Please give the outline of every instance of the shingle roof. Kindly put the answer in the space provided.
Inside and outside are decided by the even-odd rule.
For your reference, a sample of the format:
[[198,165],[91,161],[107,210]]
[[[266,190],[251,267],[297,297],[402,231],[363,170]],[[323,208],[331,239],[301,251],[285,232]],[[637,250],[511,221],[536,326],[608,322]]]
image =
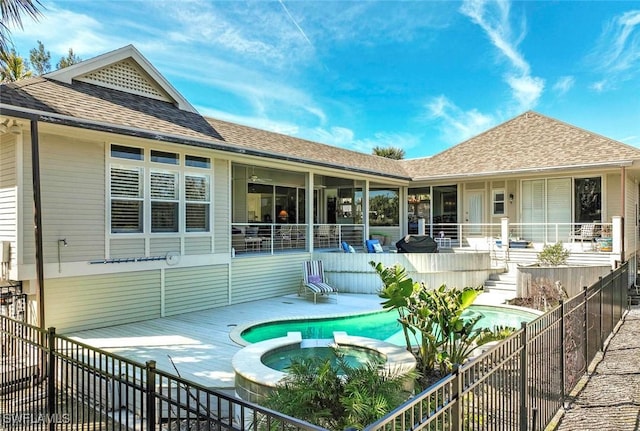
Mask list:
[[224,137],[225,141],[245,147],[280,155],[289,158],[311,161],[345,170],[356,170],[374,172],[408,179],[408,175],[399,161],[387,158],[349,150],[289,136],[211,118],[207,118],[211,125]]
[[594,166],[640,160],[640,150],[622,143],[548,117],[535,112],[529,111],[468,140],[429,158],[406,160],[402,162],[411,177],[424,179],[445,176],[485,175],[523,171],[578,167],[588,165]]
[[198,114],[180,109],[170,103],[95,85],[76,81],[70,84],[39,77],[1,85],[0,102],[6,104],[53,114],[58,114],[81,120],[88,120],[112,125],[137,128],[158,133],[178,135],[194,139],[223,140],[216,130]]
[[170,103],[78,81],[68,84],[40,77],[1,85],[0,103],[47,113],[63,115],[80,121],[87,120],[110,125],[115,128],[128,127],[148,131],[147,135],[167,135],[213,143],[218,148],[241,151],[250,150],[281,159],[290,159],[302,162],[316,163],[341,169],[409,180],[399,161],[353,151],[214,119],[202,117],[201,115],[180,109]]

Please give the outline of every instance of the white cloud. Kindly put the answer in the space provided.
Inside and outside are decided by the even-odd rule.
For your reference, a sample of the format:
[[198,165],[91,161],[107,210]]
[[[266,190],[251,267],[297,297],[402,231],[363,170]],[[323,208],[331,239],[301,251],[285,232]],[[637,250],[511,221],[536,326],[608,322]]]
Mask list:
[[530,109],[536,106],[545,86],[545,80],[531,75],[530,66],[526,60],[517,48],[519,42],[524,36],[524,32],[517,37],[513,36],[510,21],[510,2],[504,0],[496,1],[474,0],[466,0],[460,8],[461,13],[467,16],[485,32],[491,42],[508,62],[511,69],[505,75],[505,80],[511,89],[513,98],[517,103],[516,112]]
[[572,89],[575,84],[575,78],[572,76],[564,76],[559,78],[553,86],[553,90],[559,95],[561,96],[565,94]]
[[591,88],[597,91],[603,91],[617,86],[617,82],[627,80],[638,76],[640,67],[640,10],[626,12],[612,19],[604,28],[594,49],[590,54],[588,58],[595,68],[604,77],[598,82],[592,84]]
[[495,124],[496,120],[493,116],[482,113],[475,109],[465,111],[457,106],[446,97],[442,95],[431,99],[426,106],[427,114],[430,119],[438,120],[440,124],[439,128],[445,140],[450,144],[458,143],[476,135],[484,131]]

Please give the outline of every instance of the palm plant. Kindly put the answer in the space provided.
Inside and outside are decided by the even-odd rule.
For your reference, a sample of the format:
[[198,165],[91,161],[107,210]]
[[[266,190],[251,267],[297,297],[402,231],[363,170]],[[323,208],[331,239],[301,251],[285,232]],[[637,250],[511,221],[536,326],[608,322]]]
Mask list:
[[37,7],[42,5],[39,0],[0,0],[0,53],[4,54],[8,52],[9,41],[10,37],[11,27],[15,27],[22,28],[22,15],[25,14],[31,17],[32,19],[37,20],[41,14]]
[[342,354],[336,348],[336,360],[333,366],[331,358],[294,358],[287,370],[288,375],[267,398],[264,403],[266,407],[272,408],[280,412],[332,430],[343,430],[349,428],[361,429],[380,418],[405,401],[408,395],[403,389],[404,383],[409,379],[416,378],[413,374],[398,375],[385,371],[380,362],[371,362],[362,367],[353,367],[347,364]]
[[16,54],[15,50],[14,50],[0,52],[0,82],[14,82],[31,76],[33,74],[29,71],[23,58]]

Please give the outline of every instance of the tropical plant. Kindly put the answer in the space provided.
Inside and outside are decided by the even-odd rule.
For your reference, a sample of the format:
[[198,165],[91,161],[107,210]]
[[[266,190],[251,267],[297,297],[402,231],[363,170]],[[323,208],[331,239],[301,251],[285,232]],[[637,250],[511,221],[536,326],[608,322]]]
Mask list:
[[377,146],[372,149],[372,154],[383,157],[392,159],[399,160],[403,159],[405,155],[405,151],[403,149],[395,147],[383,147]]
[[17,54],[12,48],[10,51],[6,51],[0,52],[0,82],[14,82],[31,76],[33,74],[28,69],[24,59]]
[[23,28],[22,21],[22,15],[25,14],[36,20],[42,15],[38,8],[42,4],[37,0],[0,0],[0,54],[7,54],[9,50],[11,27]]
[[541,252],[537,255],[538,263],[542,265],[554,266],[565,265],[570,255],[570,252],[564,248],[561,242],[559,242],[553,245],[546,244]]
[[441,374],[448,373],[468,359],[477,345],[476,342],[486,330],[475,326],[482,316],[469,317],[462,314],[481,292],[481,288],[468,287],[463,289],[447,288],[445,284],[435,289],[427,289],[425,285],[415,282],[407,276],[406,271],[401,265],[385,267],[382,263],[370,262],[382,280],[384,286],[378,295],[385,300],[381,303],[384,309],[397,310],[407,349],[416,356],[419,371],[424,377],[433,374],[437,365]]
[[353,367],[347,364],[339,348],[334,350],[336,357],[334,365],[331,358],[323,359],[315,357],[307,358],[294,358],[287,370],[288,374],[266,399],[264,403],[266,407],[272,408],[280,412],[332,430],[343,430],[349,428],[361,429],[388,413],[407,399],[408,395],[403,388],[406,381],[416,377],[412,374],[397,375],[384,370],[381,362],[371,362],[361,367]]

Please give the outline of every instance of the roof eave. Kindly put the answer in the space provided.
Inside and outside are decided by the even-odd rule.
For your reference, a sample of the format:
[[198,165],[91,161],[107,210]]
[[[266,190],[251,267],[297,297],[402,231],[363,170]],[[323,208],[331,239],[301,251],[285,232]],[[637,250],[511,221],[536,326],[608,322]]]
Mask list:
[[[159,133],[149,130],[112,124],[90,120],[80,119],[59,114],[39,111],[4,104],[0,103],[0,115],[15,116],[47,123],[73,127],[78,127],[90,130],[118,134],[176,144],[186,145],[232,153],[306,164],[326,168],[336,169],[336,164],[275,153],[246,148],[236,145],[225,144],[224,141],[199,139],[164,133]],[[410,181],[411,177],[346,166],[339,166],[340,170],[350,172],[404,181]]]
[[633,165],[634,160],[618,160],[620,161],[598,162],[573,165],[568,165],[549,167],[523,168],[510,170],[477,172],[473,173],[436,175],[416,177],[412,177],[412,181],[425,181],[437,179],[473,178],[497,176],[503,176],[507,175],[550,172],[599,168],[606,168],[629,167]]

